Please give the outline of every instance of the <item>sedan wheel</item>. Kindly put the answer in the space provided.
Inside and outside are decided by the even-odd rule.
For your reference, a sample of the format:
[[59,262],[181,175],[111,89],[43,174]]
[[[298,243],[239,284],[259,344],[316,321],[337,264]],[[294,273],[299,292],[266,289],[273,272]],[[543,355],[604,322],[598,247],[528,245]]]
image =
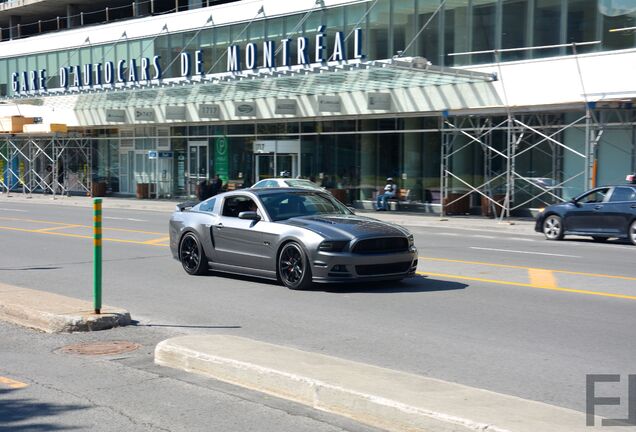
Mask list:
[[628,234],[629,238],[629,239],[633,245],[636,245],[636,220],[631,223]]
[[180,247],[179,257],[183,267],[186,272],[191,275],[202,275],[208,272],[208,266],[207,259],[201,245],[194,234],[188,233],[182,239]]
[[312,279],[310,266],[302,249],[297,242],[292,242],[285,245],[280,252],[278,262],[278,275],[282,284],[291,289],[303,290],[310,288],[312,284]]
[[563,229],[562,222],[560,217],[556,215],[549,215],[543,223],[543,230],[545,237],[549,240],[561,240],[563,237]]

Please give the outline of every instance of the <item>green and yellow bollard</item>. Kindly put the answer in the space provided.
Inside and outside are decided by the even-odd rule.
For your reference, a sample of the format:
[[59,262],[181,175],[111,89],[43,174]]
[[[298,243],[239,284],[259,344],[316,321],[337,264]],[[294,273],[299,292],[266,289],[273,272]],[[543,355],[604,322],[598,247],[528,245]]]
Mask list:
[[102,292],[102,214],[102,199],[96,198],[94,201],[94,306],[95,314],[101,314]]

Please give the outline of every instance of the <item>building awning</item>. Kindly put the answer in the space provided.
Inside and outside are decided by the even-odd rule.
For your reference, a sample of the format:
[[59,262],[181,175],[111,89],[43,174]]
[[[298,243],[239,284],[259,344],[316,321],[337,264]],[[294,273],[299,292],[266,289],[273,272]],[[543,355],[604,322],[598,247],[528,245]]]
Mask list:
[[422,58],[400,58],[396,59],[365,62],[357,61],[344,64],[314,65],[271,70],[248,71],[210,75],[203,79],[167,79],[160,83],[147,86],[132,86],[98,89],[84,91],[71,89],[63,93],[52,90],[46,95],[35,96],[27,95],[10,98],[17,103],[56,105],[74,109],[115,108],[161,105],[175,105],[197,102],[244,101],[274,97],[282,98],[298,96],[323,95],[360,91],[367,92],[385,91],[392,89],[451,85],[456,84],[490,82],[496,79],[492,74],[434,66]]

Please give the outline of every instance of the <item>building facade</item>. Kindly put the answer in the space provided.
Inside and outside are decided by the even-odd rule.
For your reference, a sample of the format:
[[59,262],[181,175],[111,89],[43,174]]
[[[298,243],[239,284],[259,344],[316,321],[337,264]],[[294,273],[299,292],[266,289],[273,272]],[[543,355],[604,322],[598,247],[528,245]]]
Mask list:
[[568,199],[597,184],[620,183],[636,166],[633,101],[636,91],[630,74],[636,66],[635,5],[613,0],[303,0],[247,0],[229,2],[174,2],[134,2],[130,18],[84,24],[68,9],[62,27],[24,35],[13,26],[3,28],[0,46],[0,115],[26,115],[45,123],[69,125],[69,134],[32,135],[28,133],[5,135],[0,146],[1,188],[30,192],[46,190],[46,165],[63,166],[62,187],[75,192],[95,192],[94,184],[104,185],[109,194],[135,194],[146,183],[153,197],[192,197],[199,182],[218,173],[232,187],[249,186],[260,179],[283,175],[311,178],[348,204],[368,208],[387,177],[395,178],[401,191],[399,206],[406,210],[453,213],[522,214],[555,201]]

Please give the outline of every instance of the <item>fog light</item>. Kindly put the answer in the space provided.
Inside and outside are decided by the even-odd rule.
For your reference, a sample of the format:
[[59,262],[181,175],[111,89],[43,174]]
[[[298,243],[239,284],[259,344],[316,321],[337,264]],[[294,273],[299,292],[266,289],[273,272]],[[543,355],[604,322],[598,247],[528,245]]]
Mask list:
[[332,267],[331,272],[347,273],[347,269],[345,265],[336,265]]

